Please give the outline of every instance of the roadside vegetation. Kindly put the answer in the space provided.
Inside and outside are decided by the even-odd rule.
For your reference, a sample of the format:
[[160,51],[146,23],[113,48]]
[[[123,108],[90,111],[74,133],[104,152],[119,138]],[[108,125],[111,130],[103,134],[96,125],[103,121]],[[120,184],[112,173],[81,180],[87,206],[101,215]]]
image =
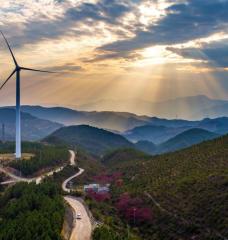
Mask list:
[[82,150],[78,150],[77,153],[77,162],[79,167],[84,169],[85,171],[78,177],[72,180],[73,186],[88,184],[94,181],[94,176],[106,171],[106,169],[102,163],[98,160],[84,151]]
[[[44,170],[47,169],[59,166],[64,164],[68,161],[69,155],[68,149],[64,146],[45,145],[40,143],[35,143],[25,142],[22,146],[23,152],[31,153],[34,155],[29,159],[24,159],[16,161],[10,161],[8,165],[22,173],[22,175],[26,176],[30,176],[35,174],[36,173]],[[4,148],[0,145],[1,152],[4,153],[10,153],[14,152],[14,144],[10,143],[6,143]]]
[[61,231],[63,223],[64,213],[64,205],[62,196],[60,194],[60,190],[57,185],[51,182],[45,182],[38,185],[34,183],[26,184],[28,183],[19,183],[10,188],[8,188],[0,198],[0,240],[32,240],[38,240],[42,239],[47,240],[61,240]]

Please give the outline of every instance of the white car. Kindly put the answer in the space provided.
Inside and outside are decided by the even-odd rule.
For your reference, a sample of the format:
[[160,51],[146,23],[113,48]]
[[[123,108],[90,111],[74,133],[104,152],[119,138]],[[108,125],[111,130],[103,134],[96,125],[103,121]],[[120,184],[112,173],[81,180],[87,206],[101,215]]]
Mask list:
[[76,219],[81,219],[81,214],[79,212],[76,216]]

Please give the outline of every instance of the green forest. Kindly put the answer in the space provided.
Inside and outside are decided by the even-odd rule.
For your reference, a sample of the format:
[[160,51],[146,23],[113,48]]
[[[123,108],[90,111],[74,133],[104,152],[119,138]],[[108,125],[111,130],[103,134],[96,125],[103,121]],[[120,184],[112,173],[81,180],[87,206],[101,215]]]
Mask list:
[[62,239],[60,235],[62,227],[64,215],[64,205],[63,200],[60,194],[60,189],[54,183],[48,182],[44,182],[44,183],[37,185],[33,183],[28,184],[26,183],[19,183],[8,189],[5,192],[0,198],[0,239],[3,240],[59,240]]
[[121,181],[113,182],[111,192],[108,198],[104,200],[94,199],[92,195],[87,201],[94,214],[99,219],[104,222],[107,227],[97,229],[94,233],[94,239],[102,239],[102,234],[107,235],[109,239],[134,239],[134,237],[126,237],[126,232],[123,230],[129,225],[129,232],[141,239],[159,240],[178,239],[216,240],[228,238],[228,216],[227,218],[228,207],[226,203],[228,198],[228,135],[220,138],[202,143],[177,152],[150,157],[141,153],[133,154],[134,150],[126,149],[114,151],[103,158],[103,162],[106,166],[109,176],[117,172]]

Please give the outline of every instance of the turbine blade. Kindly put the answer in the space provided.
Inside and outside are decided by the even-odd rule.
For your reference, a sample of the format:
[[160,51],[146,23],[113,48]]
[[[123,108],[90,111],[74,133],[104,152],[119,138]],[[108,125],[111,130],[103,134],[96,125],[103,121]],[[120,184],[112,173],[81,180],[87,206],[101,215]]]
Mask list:
[[41,70],[33,69],[31,68],[21,67],[20,69],[24,70],[33,71],[39,72],[50,73],[58,73],[56,72],[49,71]]
[[0,31],[8,47],[14,62],[15,66],[18,66],[16,59],[9,44],[7,40],[2,31]]
[[0,89],[1,90],[4,86],[14,74],[16,71],[15,69],[10,75],[4,82],[1,86]]

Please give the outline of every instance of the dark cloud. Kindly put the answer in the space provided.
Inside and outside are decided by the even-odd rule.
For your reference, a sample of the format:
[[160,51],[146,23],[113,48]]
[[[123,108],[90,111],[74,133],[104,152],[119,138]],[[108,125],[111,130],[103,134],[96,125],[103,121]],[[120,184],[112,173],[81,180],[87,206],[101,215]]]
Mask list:
[[102,0],[96,4],[89,3],[85,3],[81,5],[78,7],[72,8],[67,11],[65,16],[67,19],[69,18],[74,21],[90,20],[88,19],[90,19],[94,21],[102,21],[113,24],[117,22],[118,22],[118,18],[120,17],[131,10],[130,6],[125,4],[120,1],[114,0]]
[[116,52],[121,51],[130,51],[147,47],[154,45],[165,45],[181,43],[199,38],[208,36],[213,33],[220,31],[228,31],[228,0],[187,0],[186,3],[179,4],[175,4],[171,6],[167,9],[167,15],[163,17],[160,21],[148,27],[146,31],[139,30],[135,32],[136,36],[130,39],[118,41],[103,46],[99,49],[103,50]]
[[95,57],[91,59],[81,59],[85,62],[97,62],[106,60],[115,59],[122,59],[120,58],[127,60],[133,60],[133,59],[135,60],[140,58],[140,55],[136,53],[126,52],[119,52],[115,53],[106,53],[100,54]]
[[69,72],[67,71],[72,72],[76,72],[81,71],[84,69],[80,66],[76,65],[73,63],[66,63],[66,64],[59,66],[52,67],[52,69],[54,69],[54,71],[64,71]]
[[63,65],[59,65],[51,67],[51,70],[54,71],[61,73],[62,72],[74,72],[83,71],[83,68],[81,66],[77,65],[76,65],[73,63],[67,63]]
[[[100,0],[97,4],[89,3],[83,3],[76,7],[72,7],[67,9],[64,15],[54,20],[49,19],[44,16],[40,19],[31,20],[24,23],[23,28],[17,24],[11,24],[11,26],[1,26],[2,30],[8,34],[10,39],[12,37],[14,42],[14,46],[19,47],[24,44],[29,43],[33,43],[37,41],[48,39],[55,39],[64,35],[68,35],[77,37],[83,35],[87,35],[94,34],[94,31],[90,33],[90,30],[81,30],[80,28],[76,29],[77,23],[83,23],[87,24],[91,26],[95,26],[99,20],[108,24],[121,24],[120,19],[124,14],[132,10],[133,6],[130,1],[120,0]],[[17,29],[16,39],[15,37],[15,28]],[[61,4],[61,1],[58,3]]]
[[170,47],[166,49],[169,50],[185,58],[187,58],[207,61],[207,62],[219,67],[228,67],[228,39],[224,39],[226,40],[216,41],[209,44],[204,44],[199,48],[174,48]]

